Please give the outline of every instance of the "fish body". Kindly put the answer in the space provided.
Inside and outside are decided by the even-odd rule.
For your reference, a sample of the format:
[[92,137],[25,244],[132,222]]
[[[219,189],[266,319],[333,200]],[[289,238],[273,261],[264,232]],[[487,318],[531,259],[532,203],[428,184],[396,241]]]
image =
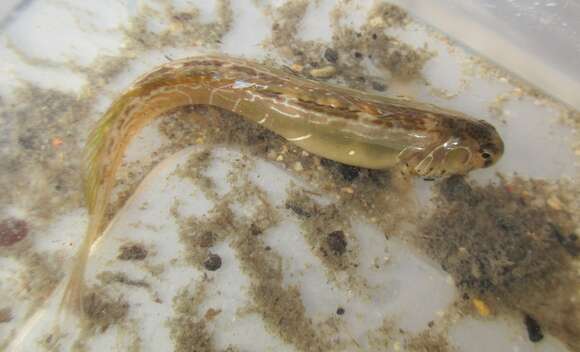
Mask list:
[[151,120],[180,107],[192,105],[211,105],[233,112],[281,136],[311,153],[350,165],[374,169],[398,167],[408,174],[429,177],[467,173],[471,170],[491,165],[500,158],[503,152],[503,143],[493,126],[483,121],[471,118],[461,113],[405,99],[393,99],[310,80],[283,69],[270,68],[248,60],[223,56],[201,56],[169,62],[144,75],[115,100],[89,137],[85,153],[84,180],[86,201],[90,217],[88,230],[78,255],[78,260],[69,282],[64,302],[75,306],[83,284],[83,275],[90,247],[101,234],[107,224],[105,217],[114,185],[116,173],[132,137]]

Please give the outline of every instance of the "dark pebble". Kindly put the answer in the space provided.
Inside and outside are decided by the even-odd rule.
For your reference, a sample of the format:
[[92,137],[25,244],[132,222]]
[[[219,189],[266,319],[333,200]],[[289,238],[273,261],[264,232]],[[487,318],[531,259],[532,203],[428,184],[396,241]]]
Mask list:
[[363,54],[359,52],[355,52],[354,55],[355,57],[359,59],[363,57]]
[[338,59],[338,52],[335,50],[331,48],[327,48],[324,53],[324,58],[328,61],[332,63],[336,63]]
[[23,135],[18,138],[18,141],[21,146],[26,149],[37,149],[37,143],[32,135]]
[[250,227],[250,232],[253,236],[257,236],[263,233],[262,229],[255,224],[253,222]]
[[188,13],[181,13],[173,16],[173,19],[178,21],[185,22],[191,21],[193,19],[193,15]]
[[557,225],[552,223],[548,223],[550,226],[552,235],[572,257],[577,257],[580,253],[580,246],[577,242],[577,236],[573,233],[569,235],[563,235],[561,228]]
[[117,258],[121,260],[142,260],[146,258],[148,253],[146,249],[143,246],[135,244],[136,245],[125,245],[120,248]]
[[288,209],[291,210],[297,215],[301,217],[308,218],[309,218],[313,215],[312,214],[303,208],[296,204],[292,202],[286,202],[285,206],[287,210]]
[[339,164],[338,169],[339,173],[340,173],[344,180],[351,182],[352,181],[358,177],[360,173],[360,168],[344,164]]
[[337,315],[343,315],[345,313],[345,309],[341,307],[339,307],[336,312]]
[[374,81],[372,83],[372,87],[374,90],[382,92],[386,90],[386,85],[382,83]]
[[538,342],[542,340],[544,336],[541,330],[541,328],[538,322],[532,317],[526,313],[525,317],[524,322],[526,326],[528,334],[530,341],[534,342]]
[[327,243],[330,249],[333,253],[337,255],[341,255],[345,253],[347,245],[345,235],[343,231],[335,231],[327,235]]
[[0,247],[7,247],[12,245],[20,241],[25,238],[28,234],[29,230],[27,222],[23,220],[13,218],[9,218],[0,222]]
[[222,261],[220,256],[216,254],[209,254],[208,258],[205,260],[203,264],[206,269],[210,271],[214,271],[218,270],[221,266],[222,265]]

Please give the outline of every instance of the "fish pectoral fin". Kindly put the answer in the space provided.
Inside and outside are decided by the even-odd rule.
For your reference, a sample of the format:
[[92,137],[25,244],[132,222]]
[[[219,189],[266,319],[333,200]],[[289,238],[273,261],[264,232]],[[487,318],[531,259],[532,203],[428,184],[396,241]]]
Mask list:
[[408,146],[401,151],[397,156],[398,164],[402,167],[412,170],[424,159],[425,153],[425,149],[421,147],[412,146]]
[[429,175],[442,156],[441,151],[439,147],[433,148],[428,148],[413,146],[409,146],[400,152],[398,156],[398,163],[403,170],[407,170],[408,174],[423,176]]

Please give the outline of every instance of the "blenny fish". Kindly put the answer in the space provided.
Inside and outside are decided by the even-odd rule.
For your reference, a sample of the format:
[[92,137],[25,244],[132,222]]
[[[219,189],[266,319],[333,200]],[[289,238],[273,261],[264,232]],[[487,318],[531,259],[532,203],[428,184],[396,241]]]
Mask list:
[[129,143],[141,128],[154,119],[178,108],[191,105],[209,105],[228,110],[273,132],[311,153],[346,164],[372,169],[399,168],[403,173],[429,178],[467,173],[472,170],[491,166],[502,156],[504,148],[502,140],[493,126],[482,120],[473,119],[461,113],[405,99],[394,99],[315,81],[298,76],[289,70],[271,68],[248,60],[223,56],[200,56],[166,63],[141,77],[115,101],[89,136],[85,152],[84,177],[84,191],[90,218],[88,228],[65,292],[63,306],[81,308],[80,302],[86,264],[91,246],[108,225],[107,213],[119,166]]

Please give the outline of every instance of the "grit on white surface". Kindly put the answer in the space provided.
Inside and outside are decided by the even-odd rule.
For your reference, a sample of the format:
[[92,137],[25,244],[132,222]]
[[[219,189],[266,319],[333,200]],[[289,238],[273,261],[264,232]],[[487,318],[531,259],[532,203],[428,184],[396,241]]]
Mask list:
[[[96,283],[95,275],[104,271],[119,271],[136,280],[147,279],[152,289],[118,286],[119,292],[131,303],[128,320],[139,328],[129,334],[116,325],[86,343],[89,350],[125,350],[139,335],[142,351],[165,351],[173,347],[166,321],[173,315],[172,298],[182,287],[193,286],[204,274],[183,262],[178,226],[169,210],[178,200],[180,214],[202,216],[213,206],[194,184],[172,174],[196,149],[185,150],[163,161],[147,178],[92,251],[87,277],[89,283]],[[301,234],[297,221],[286,212],[281,223],[265,232],[264,242],[283,260],[284,284],[298,286],[309,318],[316,323],[333,316],[339,306],[347,309],[343,318],[350,338],[365,348],[368,333],[378,328],[388,316],[397,326],[411,333],[423,331],[429,321],[441,319],[458,293],[451,278],[426,258],[419,256],[414,249],[394,239],[387,240],[374,225],[352,217],[353,231],[359,244],[361,263],[357,273],[372,284],[371,297],[362,297],[328,280],[319,259],[314,256]],[[88,66],[98,55],[119,53],[122,38],[116,28],[134,14],[139,1],[104,1],[82,2],[64,1],[31,1],[5,25],[3,36],[27,55],[62,63],[72,60]],[[431,97],[425,92],[418,92],[419,98],[447,105],[492,121],[505,138],[506,154],[496,168],[478,172],[473,178],[482,182],[493,179],[496,171],[550,179],[575,175],[574,157],[568,146],[571,133],[557,124],[557,114],[527,99],[507,104],[505,123],[490,118],[486,108],[494,97],[510,88],[509,84],[475,79],[467,90],[456,99],[445,101]],[[223,266],[215,273],[210,274],[213,279],[209,294],[199,311],[218,306],[222,312],[214,319],[216,347],[238,346],[242,351],[295,351],[294,347],[268,332],[259,314],[237,314],[252,301],[248,296],[249,278],[241,271],[233,250],[227,241],[212,249],[223,259]],[[539,344],[531,344],[521,321],[466,318],[451,325],[450,340],[462,351],[566,351],[559,342],[548,336]],[[44,68],[21,62],[3,40],[0,44],[0,91],[8,94],[19,83],[11,77],[33,82],[43,87],[78,93],[86,82],[85,77],[64,68]],[[263,58],[266,51],[258,45],[268,36],[271,20],[263,16],[251,0],[232,1],[236,13],[232,30],[223,39],[222,52],[254,58]],[[15,332],[17,337],[11,348],[20,352],[39,349],[37,341],[54,327],[54,311],[57,298],[53,298],[26,325],[17,317],[26,307],[15,305],[15,320],[0,327],[0,340]],[[57,220],[35,245],[37,250],[62,252],[69,259],[84,234],[87,213],[80,209]],[[267,160],[256,160],[249,177],[267,192],[270,201],[282,210],[289,181],[308,187],[303,181]],[[464,54],[459,50],[453,54],[446,52],[443,45],[433,44],[441,53],[426,66],[425,75],[434,86],[450,90],[457,89],[461,75],[457,60]],[[196,47],[188,51],[170,49],[135,58],[130,70],[115,80],[108,89],[115,92],[128,85],[138,74],[164,61],[164,55],[183,57],[200,51]],[[155,254],[146,259],[149,265],[163,264],[166,270],[156,278],[138,265],[115,260],[120,245],[132,241],[143,243],[154,249]],[[219,147],[212,152],[216,158],[206,173],[218,186],[219,193],[226,192],[229,186],[225,180],[234,160],[240,157],[238,150]],[[330,38],[327,15],[332,1],[321,1],[318,13],[306,16],[302,35],[309,39],[326,40]],[[162,143],[162,138],[150,127],[132,144],[128,159],[138,159]],[[19,286],[16,282],[23,267],[13,259],[0,258],[0,289],[5,290]],[[212,1],[194,1],[207,22],[216,17]],[[429,184],[417,181],[417,198],[429,200]],[[426,33],[404,34],[411,42],[424,40]],[[357,18],[369,8],[370,1],[360,1],[361,7],[353,16]],[[74,340],[74,333],[62,338],[63,347]],[[6,12],[16,6],[14,2],[0,8]],[[376,260],[385,264],[376,268]],[[158,297],[161,303],[155,303],[153,296]]]

